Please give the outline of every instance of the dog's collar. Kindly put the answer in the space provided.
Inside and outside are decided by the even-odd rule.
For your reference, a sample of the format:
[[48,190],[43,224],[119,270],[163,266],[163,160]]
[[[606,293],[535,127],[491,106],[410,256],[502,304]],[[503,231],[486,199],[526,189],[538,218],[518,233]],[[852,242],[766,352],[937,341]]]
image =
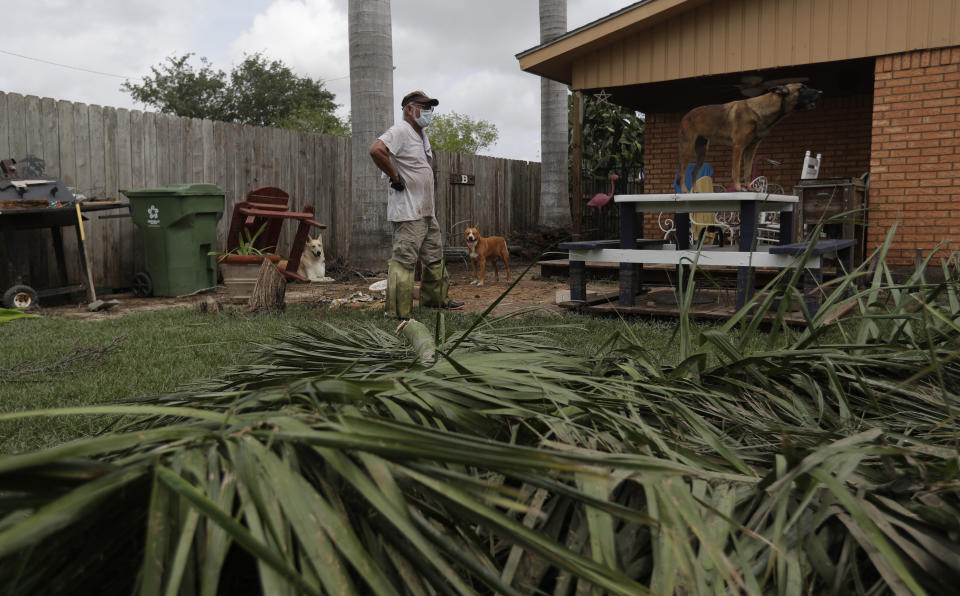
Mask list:
[[786,96],[777,94],[781,100],[781,104],[778,119],[783,117],[787,114],[786,105]]

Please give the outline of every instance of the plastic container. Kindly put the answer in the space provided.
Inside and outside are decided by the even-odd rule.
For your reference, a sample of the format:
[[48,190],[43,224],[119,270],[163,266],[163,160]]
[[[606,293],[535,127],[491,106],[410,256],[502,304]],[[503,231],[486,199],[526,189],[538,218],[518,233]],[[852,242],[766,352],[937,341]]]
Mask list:
[[801,180],[812,179],[817,179],[819,171],[821,156],[821,154],[817,154],[816,158],[812,157],[809,149],[805,154],[801,176]]
[[140,229],[144,248],[145,273],[138,273],[134,281],[134,292],[139,296],[180,296],[216,286],[217,280],[216,257],[209,254],[217,248],[217,224],[224,210],[226,192],[214,184],[175,184],[162,187],[133,190],[121,190],[130,200],[132,219]]

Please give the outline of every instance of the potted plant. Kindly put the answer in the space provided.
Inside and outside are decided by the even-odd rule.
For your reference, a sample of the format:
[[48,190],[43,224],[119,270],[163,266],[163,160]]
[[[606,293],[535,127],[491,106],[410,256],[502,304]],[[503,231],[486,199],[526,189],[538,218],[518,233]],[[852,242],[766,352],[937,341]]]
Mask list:
[[272,252],[273,247],[261,249],[254,246],[257,239],[263,232],[268,224],[264,223],[252,236],[248,230],[244,229],[238,235],[238,243],[237,247],[227,252],[212,252],[208,254],[216,256],[223,282],[232,297],[239,299],[249,297],[256,283],[258,272],[264,259],[268,259],[275,264],[281,260],[280,256]]

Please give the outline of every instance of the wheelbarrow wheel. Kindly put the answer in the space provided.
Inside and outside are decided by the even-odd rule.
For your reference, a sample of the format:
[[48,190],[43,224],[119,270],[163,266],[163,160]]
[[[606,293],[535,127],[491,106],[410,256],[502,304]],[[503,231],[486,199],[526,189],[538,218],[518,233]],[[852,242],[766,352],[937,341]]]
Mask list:
[[152,280],[149,274],[144,272],[139,272],[134,276],[132,290],[135,296],[143,298],[152,296],[153,292],[153,287]]
[[31,286],[22,285],[15,285],[6,290],[3,296],[3,305],[8,308],[14,308],[22,310],[29,310],[37,307],[38,303],[38,294]]

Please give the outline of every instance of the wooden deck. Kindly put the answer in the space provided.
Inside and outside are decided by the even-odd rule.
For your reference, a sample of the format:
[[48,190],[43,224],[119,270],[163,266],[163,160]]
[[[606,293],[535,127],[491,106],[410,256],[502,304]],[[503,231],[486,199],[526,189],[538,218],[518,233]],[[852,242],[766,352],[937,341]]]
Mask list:
[[[635,315],[674,318],[679,317],[680,311],[675,298],[676,268],[668,265],[644,265],[641,281],[651,287],[637,296],[634,306],[626,307],[618,304],[619,290],[616,286],[603,283],[590,283],[598,281],[616,281],[619,277],[619,265],[614,263],[599,263],[587,262],[587,299],[586,303],[563,301],[558,301],[558,306],[574,311],[596,315]],[[724,321],[730,318],[736,310],[736,267],[706,267],[696,277],[697,288],[691,313],[695,319]],[[567,280],[569,262],[565,260],[540,261],[541,276]],[[755,288],[760,291],[779,271],[770,269],[757,269]],[[807,323],[798,309],[786,315],[786,322],[791,325],[802,326]],[[826,273],[835,273],[832,267]]]
[[[573,311],[595,315],[635,315],[674,318],[680,317],[680,310],[676,300],[674,287],[655,287],[638,295],[633,306],[622,306],[617,303],[619,292],[615,287],[608,292],[588,286],[588,298],[585,303],[569,302],[558,302],[558,306]],[[690,311],[693,319],[724,321],[730,319],[735,311],[735,290],[698,289],[695,294],[692,307]],[[798,309],[785,315],[785,322],[790,325],[802,326],[807,323]],[[774,321],[774,316],[764,317],[770,322]]]

